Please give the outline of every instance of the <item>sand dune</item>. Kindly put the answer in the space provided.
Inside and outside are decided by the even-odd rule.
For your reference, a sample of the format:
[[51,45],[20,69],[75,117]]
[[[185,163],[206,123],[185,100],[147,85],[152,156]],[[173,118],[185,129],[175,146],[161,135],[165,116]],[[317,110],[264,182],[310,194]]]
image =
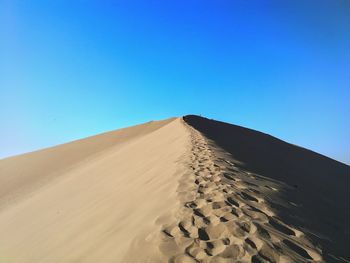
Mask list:
[[[350,218],[350,203],[345,200],[350,200],[350,167],[346,165],[311,151],[282,141],[269,135],[249,129],[192,115],[184,117],[188,123],[201,132],[223,151],[230,154],[231,158],[235,161],[240,170],[248,172],[266,180],[272,180],[278,183],[278,190],[273,194],[268,194],[269,204],[283,221],[303,230],[306,236],[321,247],[324,260],[328,262],[350,262]],[[255,184],[261,185],[258,179]]]
[[[0,212],[0,262],[120,262],[134,237],[143,231],[155,228],[154,222],[160,213],[170,210],[177,205],[175,192],[179,175],[181,171],[176,162],[180,160],[186,149],[186,133],[179,118],[158,122],[154,122],[98,136],[29,154],[2,160],[0,164],[1,177],[1,195],[7,200]],[[15,201],[10,197],[12,192],[16,195]]]
[[350,258],[347,248],[350,243],[348,222],[350,207],[344,200],[350,200],[349,187],[350,178],[349,167],[328,158],[249,129],[209,120],[195,115],[152,122],[103,134],[35,152],[0,160],[0,262],[199,262],[347,262]]

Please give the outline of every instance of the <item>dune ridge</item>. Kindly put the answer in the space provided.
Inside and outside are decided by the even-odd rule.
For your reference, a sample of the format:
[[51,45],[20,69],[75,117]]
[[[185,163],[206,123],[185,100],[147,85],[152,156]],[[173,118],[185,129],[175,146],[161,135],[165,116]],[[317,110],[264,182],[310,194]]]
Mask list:
[[288,144],[271,136],[237,126],[215,121],[192,115],[152,122],[111,132],[31,153],[0,160],[0,262],[121,262],[125,263],[198,262],[208,263],[249,262],[349,262],[347,251],[349,205],[343,202],[349,194],[348,187],[349,173],[349,167],[302,148]]
[[187,127],[191,135],[191,148],[187,165],[188,169],[179,182],[178,192],[179,207],[170,220],[162,225],[158,236],[152,235],[152,242],[158,243],[160,254],[157,259],[153,257],[151,261],[138,260],[134,258],[135,262],[173,262],[177,263],[218,262],[323,262],[320,248],[311,243],[309,239],[299,230],[283,222],[272,210],[266,197],[284,186],[281,183],[261,177],[240,168],[232,157],[213,144],[208,142],[199,132],[190,127]]

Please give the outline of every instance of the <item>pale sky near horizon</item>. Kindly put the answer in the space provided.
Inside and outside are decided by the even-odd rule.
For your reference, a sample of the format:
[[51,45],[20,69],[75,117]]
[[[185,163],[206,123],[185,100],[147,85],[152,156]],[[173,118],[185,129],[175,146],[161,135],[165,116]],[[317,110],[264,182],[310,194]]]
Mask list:
[[115,1],[52,1],[36,0],[32,1],[0,0],[0,158],[31,151],[107,131],[153,120],[189,114],[200,114],[206,117],[241,125],[264,132],[346,163],[350,165],[350,3],[344,0],[314,1],[249,1],[245,0],[193,1],[189,0],[171,1],[137,1],[133,0]]

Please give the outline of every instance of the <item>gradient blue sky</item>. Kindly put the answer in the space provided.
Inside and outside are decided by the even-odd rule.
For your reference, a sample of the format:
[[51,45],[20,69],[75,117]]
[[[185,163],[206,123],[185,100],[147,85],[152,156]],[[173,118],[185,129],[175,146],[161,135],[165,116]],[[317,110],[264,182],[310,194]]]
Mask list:
[[313,150],[349,164],[350,158],[350,1],[260,0],[195,1],[190,0],[168,1],[164,0],[154,1],[46,1],[0,0],[0,158],[57,144],[102,132],[153,120],[188,114],[198,114],[263,131],[287,141]]

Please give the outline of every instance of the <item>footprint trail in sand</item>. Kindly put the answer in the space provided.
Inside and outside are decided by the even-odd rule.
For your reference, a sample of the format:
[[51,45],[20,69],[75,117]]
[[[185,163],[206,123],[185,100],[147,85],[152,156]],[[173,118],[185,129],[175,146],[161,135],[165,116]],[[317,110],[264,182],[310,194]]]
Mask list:
[[277,191],[278,183],[248,172],[237,166],[232,158],[213,145],[197,131],[191,127],[187,126],[190,131],[192,148],[191,153],[190,172],[182,177],[179,183],[178,194],[181,206],[175,216],[174,222],[162,225],[159,249],[163,258],[168,262],[184,263],[195,262],[313,262],[323,262],[320,250],[311,243],[302,232],[282,222],[273,212],[266,197],[266,193]]

